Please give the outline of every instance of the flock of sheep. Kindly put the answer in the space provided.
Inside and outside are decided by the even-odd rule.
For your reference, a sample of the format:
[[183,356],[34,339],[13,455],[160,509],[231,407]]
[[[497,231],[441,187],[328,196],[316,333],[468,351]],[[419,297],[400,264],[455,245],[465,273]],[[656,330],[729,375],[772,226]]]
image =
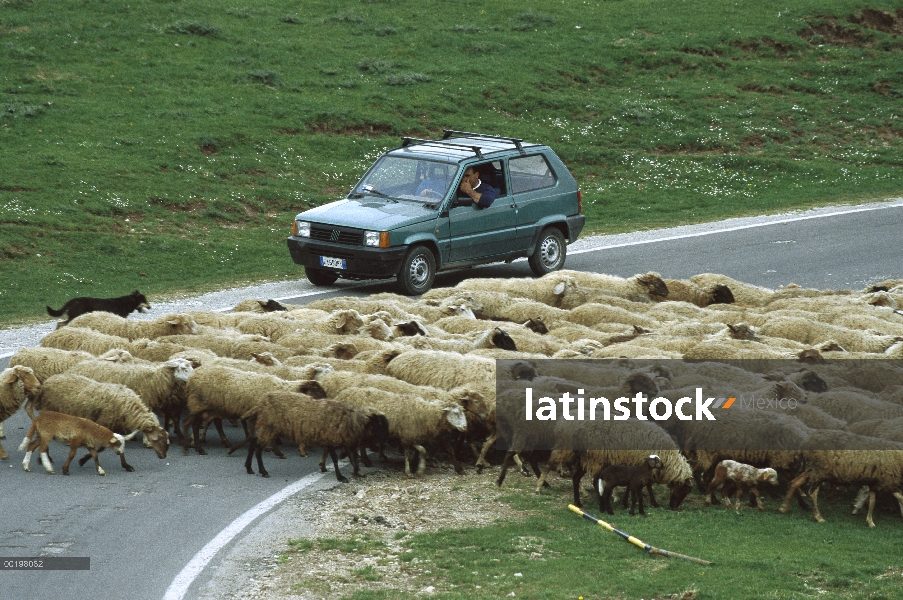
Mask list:
[[[579,478],[612,465],[641,465],[653,452],[662,460],[655,479],[671,488],[670,508],[679,508],[695,477],[710,478],[722,459],[775,470],[791,485],[786,499],[807,481],[818,521],[817,494],[819,484],[867,486],[869,526],[876,493],[891,493],[903,505],[903,281],[888,281],[861,292],[812,290],[791,286],[774,291],[708,273],[677,282],[649,273],[628,278],[561,270],[538,279],[469,279],[452,288],[437,288],[416,299],[390,294],[320,300],[299,308],[249,299],[227,313],[195,311],[146,320],[127,319],[105,312],[86,313],[42,339],[40,347],[20,349],[0,377],[0,424],[20,408],[87,419],[126,439],[140,432],[160,458],[166,455],[171,434],[189,450],[204,454],[206,427],[213,423],[229,453],[247,444],[247,473],[255,456],[263,476],[262,450],[284,457],[277,444],[286,441],[303,452],[315,445],[331,456],[340,481],[336,450],[345,449],[358,475],[358,456],[369,465],[364,449],[395,445],[404,452],[406,474],[424,473],[427,453],[446,452],[460,474],[459,457],[471,450],[481,470],[496,436],[496,395],[522,395],[525,385],[551,392],[572,391],[585,373],[575,361],[542,361],[538,359],[619,359],[602,379],[579,384],[609,393],[677,398],[703,381],[713,389],[729,381],[732,393],[794,399],[796,409],[779,413],[745,408],[729,411],[737,435],[781,440],[781,449],[719,450],[713,436],[725,435],[704,421],[599,421],[568,430],[566,445],[550,436],[551,456],[531,451],[542,432],[515,430],[498,482],[501,486],[509,459],[526,458],[542,480],[553,467],[572,472],[576,504],[580,504]],[[227,439],[222,420],[242,421],[243,439]],[[22,442],[27,460],[52,428]],[[69,445],[104,446],[74,438],[67,423]],[[616,438],[625,439],[619,450],[599,450]],[[845,368],[841,359],[876,359]],[[743,359],[744,369],[722,362]],[[116,436],[105,443],[116,450]]]

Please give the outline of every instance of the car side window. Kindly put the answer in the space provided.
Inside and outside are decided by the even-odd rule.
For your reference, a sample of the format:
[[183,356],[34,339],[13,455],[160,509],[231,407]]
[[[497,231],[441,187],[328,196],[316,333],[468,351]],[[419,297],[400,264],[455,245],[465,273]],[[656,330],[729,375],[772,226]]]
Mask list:
[[512,192],[516,194],[534,190],[552,187],[556,184],[556,177],[544,156],[540,155],[532,155],[523,157],[512,158],[508,160]]

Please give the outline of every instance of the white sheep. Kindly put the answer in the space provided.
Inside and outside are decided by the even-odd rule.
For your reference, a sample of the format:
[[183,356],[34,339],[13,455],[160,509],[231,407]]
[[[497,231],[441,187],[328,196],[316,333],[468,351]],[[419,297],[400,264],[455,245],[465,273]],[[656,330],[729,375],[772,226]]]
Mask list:
[[168,335],[193,334],[198,332],[198,325],[191,316],[184,314],[168,314],[153,320],[136,320],[124,318],[114,314],[100,311],[83,314],[69,323],[69,327],[90,329],[106,334],[125,338],[132,340],[142,338],[153,339]]
[[[144,405],[138,395],[124,385],[98,382],[80,375],[64,373],[50,377],[43,383],[40,393],[25,405],[26,412],[34,419],[33,407],[39,410],[50,410],[89,419],[117,433],[127,435],[128,440],[136,432],[142,432],[160,459],[166,458],[169,442],[168,433],[160,427],[158,419],[150,409]],[[122,457],[123,468],[128,468]],[[87,458],[80,460],[81,465]]]
[[20,365],[31,368],[40,382],[50,376],[64,372],[77,363],[88,360],[97,360],[92,353],[76,350],[65,350],[49,347],[29,347],[18,350],[9,360],[11,366]]
[[869,506],[866,521],[869,527],[875,526],[872,516],[876,491],[890,491],[899,499],[903,484],[903,444],[857,435],[847,431],[815,431],[801,446],[805,467],[802,473],[792,481],[781,509],[781,513],[788,512],[791,495],[804,483],[809,482],[809,493],[813,506],[813,516],[817,522],[825,521],[818,508],[817,499],[820,484],[824,482],[840,485],[870,486]]
[[48,334],[41,339],[40,346],[47,348],[54,348],[71,351],[84,351],[96,356],[116,348],[131,349],[130,340],[124,337],[109,335],[85,328],[71,327],[64,327]]
[[[31,368],[19,365],[15,365],[0,372],[0,439],[5,438],[3,422],[18,411],[27,398],[35,397],[41,391],[41,383]],[[4,460],[8,459],[8,455],[0,443],[0,459]]]
[[125,363],[111,363],[103,361],[84,361],[73,366],[67,373],[83,375],[96,381],[121,384],[136,392],[144,404],[149,408],[163,413],[166,419],[174,422],[174,431],[180,440],[183,436],[178,424],[181,413],[186,403],[185,386],[194,368],[187,359],[171,359],[165,362],[157,364]]
[[[254,435],[249,445],[245,466],[248,474],[253,474],[251,463],[255,449],[259,473],[264,477],[270,477],[262,462],[262,448],[275,444],[283,436],[296,445],[322,445],[332,458],[337,479],[342,482],[349,481],[340,473],[335,448],[345,448],[352,463],[354,476],[360,476],[356,455],[358,447],[365,447],[370,444],[384,444],[388,438],[389,426],[385,415],[370,408],[352,407],[335,400],[314,399],[304,394],[289,392],[268,392],[263,394],[255,406],[243,415]],[[320,467],[325,472],[325,465]]]
[[[317,383],[312,386],[310,381],[288,381],[269,374],[244,371],[223,366],[211,365],[203,365],[193,371],[187,382],[186,391],[187,398],[186,407],[188,414],[183,423],[184,427],[192,426],[194,446],[198,454],[205,455],[206,451],[200,445],[200,427],[202,422],[213,420],[224,446],[232,450],[238,447],[229,443],[222,428],[221,419],[238,419],[255,405],[261,395],[269,391],[311,392],[315,389],[321,389]],[[186,435],[184,451],[187,455],[191,439]],[[246,437],[242,444],[250,440]]]
[[354,387],[345,389],[334,398],[338,401],[356,407],[371,407],[384,414],[389,421],[389,439],[397,439],[404,450],[406,475],[412,476],[410,465],[412,450],[417,450],[419,457],[417,475],[423,475],[426,464],[426,450],[424,445],[428,443],[443,442],[453,460],[456,473],[464,473],[455,454],[452,436],[453,432],[464,432],[467,427],[466,417],[461,407],[455,401],[428,401],[418,397],[409,396],[369,387]]

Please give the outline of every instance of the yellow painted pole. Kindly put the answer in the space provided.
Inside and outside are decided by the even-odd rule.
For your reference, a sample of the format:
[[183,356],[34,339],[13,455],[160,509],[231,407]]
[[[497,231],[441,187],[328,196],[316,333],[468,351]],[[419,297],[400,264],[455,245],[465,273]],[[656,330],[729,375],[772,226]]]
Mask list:
[[654,547],[631,535],[618,529],[606,522],[587,513],[573,504],[569,504],[568,507],[571,511],[597,524],[605,529],[616,533],[624,539],[638,547],[647,551],[652,554],[684,559],[704,565],[712,565],[715,563],[701,559],[677,553]]

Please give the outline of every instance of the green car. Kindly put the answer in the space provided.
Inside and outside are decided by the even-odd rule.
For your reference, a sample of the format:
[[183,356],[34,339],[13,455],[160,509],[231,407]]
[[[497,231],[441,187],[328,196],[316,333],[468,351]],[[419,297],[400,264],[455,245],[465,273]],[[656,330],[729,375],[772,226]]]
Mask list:
[[521,139],[446,130],[441,140],[404,138],[401,146],[382,155],[344,199],[297,214],[287,243],[294,263],[304,266],[308,280],[318,286],[331,286],[339,277],[349,279],[397,278],[400,293],[417,296],[429,290],[438,271],[527,257],[532,270],[539,276],[563,268],[567,244],[577,239],[586,220],[581,213],[581,193],[574,178],[549,146],[526,143]]

